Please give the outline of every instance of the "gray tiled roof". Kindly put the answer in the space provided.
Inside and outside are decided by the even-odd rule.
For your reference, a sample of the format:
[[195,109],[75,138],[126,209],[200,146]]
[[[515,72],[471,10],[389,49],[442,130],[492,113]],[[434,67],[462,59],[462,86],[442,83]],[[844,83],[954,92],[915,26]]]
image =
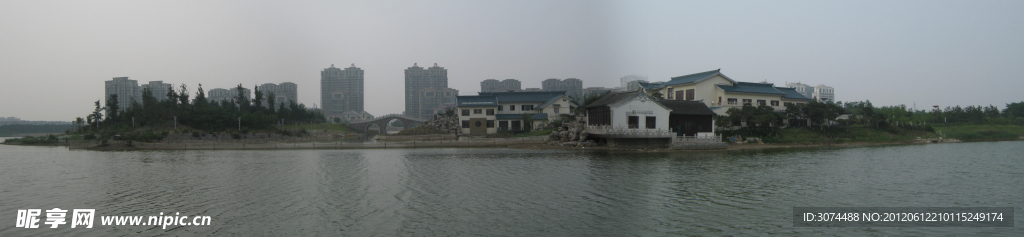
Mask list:
[[592,108],[604,106],[607,106],[611,104],[627,98],[632,98],[638,94],[643,93],[639,91],[634,91],[630,92],[621,92],[609,93],[604,96],[589,104],[584,108]]
[[646,89],[652,89],[657,88],[663,85],[663,82],[653,82],[655,83],[647,82],[638,82],[638,85],[643,88]]
[[796,91],[795,88],[785,87],[775,87],[776,89],[785,93],[786,94],[782,97],[789,99],[806,100],[813,100],[810,98],[808,98],[802,94]]
[[466,106],[498,106],[495,96],[457,96],[456,101],[457,99],[457,106],[463,107]]
[[671,78],[671,80],[662,85],[672,85],[685,84],[699,82],[712,77],[716,75],[720,74],[720,68],[715,70],[697,73],[681,76]]
[[536,113],[538,114],[534,114],[533,117],[534,120],[547,120],[548,118],[548,114],[546,113]]
[[737,82],[734,86],[720,85],[715,85],[722,89],[726,92],[739,93],[771,94],[780,95],[785,95],[787,94],[777,89],[771,84],[756,83],[742,82]]
[[[559,96],[555,97],[551,97],[549,100],[542,104],[536,107],[535,109],[542,109],[553,103],[557,102],[563,96]],[[570,100],[568,101],[571,106],[579,106]],[[567,100],[569,99],[567,98],[566,98]]]
[[670,113],[672,114],[685,115],[714,115],[716,114],[701,101],[670,100],[658,100],[659,103],[672,110]]

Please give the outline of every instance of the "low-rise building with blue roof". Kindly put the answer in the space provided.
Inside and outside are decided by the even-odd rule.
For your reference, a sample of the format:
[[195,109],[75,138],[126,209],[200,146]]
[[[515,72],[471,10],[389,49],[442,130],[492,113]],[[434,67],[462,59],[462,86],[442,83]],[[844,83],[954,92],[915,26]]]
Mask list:
[[645,93],[668,100],[701,101],[718,115],[729,115],[725,112],[731,107],[741,107],[745,104],[756,106],[764,105],[773,107],[775,111],[785,111],[787,103],[797,104],[811,102],[810,98],[805,97],[791,88],[777,87],[770,83],[739,82],[723,74],[720,69],[708,71],[675,77],[668,81],[660,84],[646,83],[639,84]]
[[570,114],[578,106],[562,91],[533,91],[521,92],[481,92],[474,96],[460,96],[456,97],[457,113],[461,122],[461,133],[477,135],[492,134],[501,131],[530,131],[560,117],[563,114]]

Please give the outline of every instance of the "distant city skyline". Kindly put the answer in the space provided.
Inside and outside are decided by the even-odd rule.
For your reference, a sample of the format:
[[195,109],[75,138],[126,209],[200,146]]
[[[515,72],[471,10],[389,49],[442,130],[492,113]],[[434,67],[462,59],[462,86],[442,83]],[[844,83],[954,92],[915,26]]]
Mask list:
[[309,107],[320,104],[319,75],[326,65],[358,65],[365,73],[365,111],[377,115],[403,112],[403,70],[414,63],[443,65],[448,70],[449,87],[470,96],[480,90],[480,81],[490,78],[515,78],[528,91],[550,78],[578,78],[588,87],[619,87],[623,76],[638,74],[653,82],[697,72],[719,69],[737,81],[754,82],[767,81],[778,85],[798,81],[835,87],[838,101],[871,101],[875,106],[918,104],[917,108],[978,105],[1004,107],[1006,103],[1024,101],[1015,88],[1023,88],[1024,38],[1024,1],[818,1],[729,2],[715,1],[453,1],[415,2],[397,1],[283,2],[259,1],[243,2],[84,2],[0,1],[0,67],[0,101],[0,116],[27,120],[66,121],[89,114],[95,100],[105,101],[103,81],[122,76],[140,82],[161,81],[176,88],[185,83],[193,95],[201,82],[204,89],[246,87],[269,82],[293,82],[301,88],[297,100]]

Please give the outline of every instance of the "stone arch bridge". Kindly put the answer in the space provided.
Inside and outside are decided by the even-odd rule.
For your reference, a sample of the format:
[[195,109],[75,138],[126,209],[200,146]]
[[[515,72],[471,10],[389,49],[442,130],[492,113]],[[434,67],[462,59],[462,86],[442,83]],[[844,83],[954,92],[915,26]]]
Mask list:
[[367,120],[355,121],[349,123],[348,125],[353,129],[362,133],[367,133],[369,127],[373,125],[377,125],[378,129],[380,129],[381,133],[386,133],[385,129],[388,123],[394,120],[398,120],[402,122],[405,128],[411,128],[419,126],[423,124],[427,120],[409,117],[401,114],[388,114],[371,119]]

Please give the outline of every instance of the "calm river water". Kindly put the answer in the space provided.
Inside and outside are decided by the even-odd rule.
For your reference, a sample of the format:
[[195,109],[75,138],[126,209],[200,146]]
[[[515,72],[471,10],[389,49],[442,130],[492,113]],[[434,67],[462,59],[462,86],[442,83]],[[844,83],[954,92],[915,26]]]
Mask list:
[[[1024,141],[995,142],[837,148],[773,149],[759,151],[646,153],[537,149],[429,149],[365,150],[227,151],[162,151],[96,152],[63,148],[0,145],[0,236],[51,235],[166,235],[439,236],[462,235],[564,236],[759,235],[975,235],[1024,236],[1021,220],[1011,228],[794,228],[791,216],[793,206],[854,207],[1014,207],[1019,214],[1024,202]],[[97,209],[93,229],[42,226],[37,229],[15,228],[17,209]],[[154,216],[163,215],[210,215],[210,226],[101,226],[99,216]]]

